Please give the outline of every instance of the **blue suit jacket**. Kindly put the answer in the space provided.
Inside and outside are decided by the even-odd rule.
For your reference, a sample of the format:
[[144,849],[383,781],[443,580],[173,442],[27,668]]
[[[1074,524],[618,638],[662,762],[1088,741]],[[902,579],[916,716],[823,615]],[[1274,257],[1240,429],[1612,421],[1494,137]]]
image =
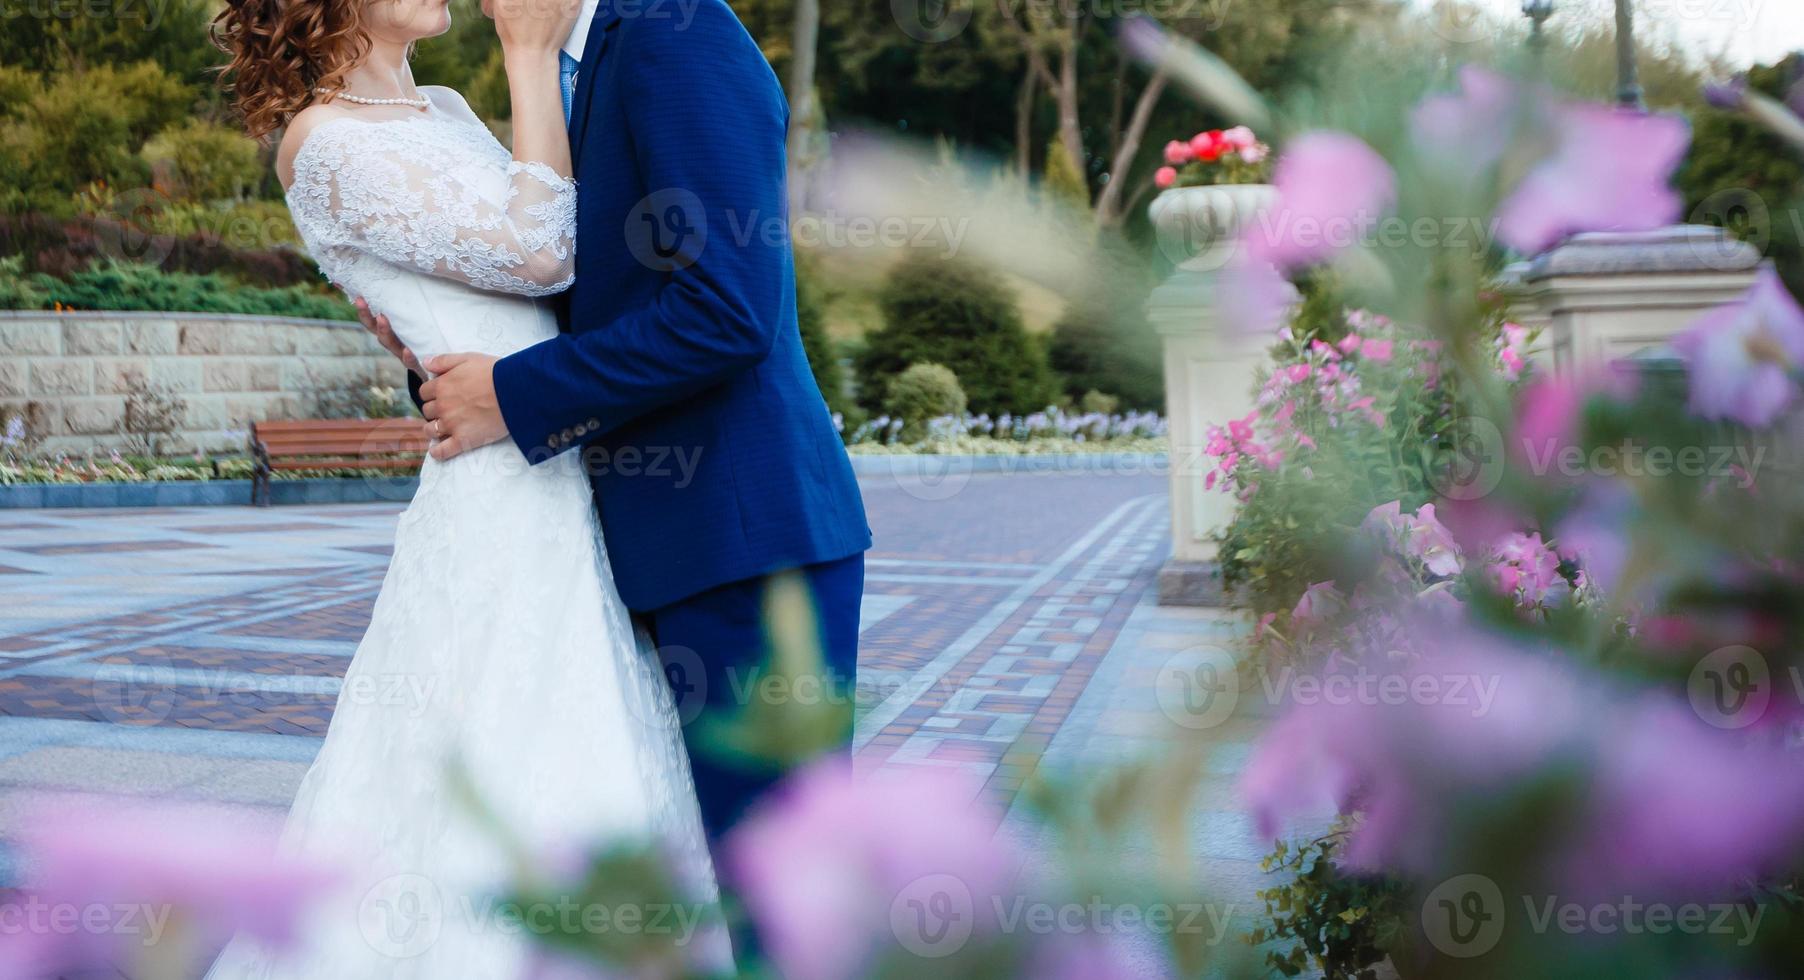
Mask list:
[[535,463],[579,447],[585,453],[620,593],[633,611],[651,611],[722,584],[859,553],[870,546],[870,533],[850,463],[805,358],[796,320],[793,258],[788,234],[785,148],[788,112],[779,84],[758,48],[723,0],[617,6],[604,0],[592,24],[573,98],[570,127],[579,190],[576,283],[562,298],[560,336],[498,361],[493,376],[501,411],[518,446]]

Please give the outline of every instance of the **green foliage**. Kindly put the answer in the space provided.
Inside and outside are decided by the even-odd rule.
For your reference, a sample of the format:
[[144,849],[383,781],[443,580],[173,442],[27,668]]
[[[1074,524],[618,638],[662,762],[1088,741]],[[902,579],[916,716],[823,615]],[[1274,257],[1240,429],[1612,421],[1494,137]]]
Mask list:
[[82,310],[131,310],[229,313],[325,319],[355,320],[355,311],[343,300],[306,287],[258,288],[244,286],[222,276],[167,272],[147,265],[109,261],[75,273],[63,281],[41,273],[31,277],[31,287],[40,298],[36,308],[60,307]]
[[139,154],[159,177],[159,185],[184,200],[202,202],[242,198],[259,183],[265,169],[257,144],[236,129],[197,119],[188,119],[165,129],[144,145]]
[[0,259],[0,309],[40,309],[46,305],[46,294],[33,277],[25,272],[22,256],[9,256]]
[[961,418],[966,410],[967,399],[955,373],[942,365],[923,361],[913,365],[889,381],[883,409],[892,417],[904,421],[903,439],[911,441],[926,437],[926,423],[933,419],[948,416]]
[[14,79],[13,88],[31,94],[0,120],[0,152],[13,158],[24,177],[16,185],[22,192],[7,202],[14,211],[24,204],[64,213],[69,196],[95,182],[132,187],[144,185],[150,170],[138,156],[138,149],[150,136],[190,114],[195,100],[194,89],[149,61],[122,67],[107,65],[56,75],[34,92]]
[[221,54],[205,41],[216,6],[213,0],[83,0],[79,3],[8,4],[4,31],[0,31],[0,64],[16,66],[29,72],[42,73],[89,69],[99,66],[154,62],[184,83],[200,87],[209,81],[209,69],[221,62]]
[[972,411],[991,414],[1034,412],[1056,400],[1056,389],[1043,348],[1025,331],[1014,297],[992,270],[967,262],[948,260],[935,255],[920,255],[903,260],[891,273],[879,297],[885,325],[867,337],[867,346],[860,357],[861,399],[867,409],[877,411],[889,380],[920,361],[956,365]]
[[[1804,162],[1768,128],[1737,112],[1703,108],[1693,115],[1694,137],[1692,149],[1675,182],[1685,197],[1689,220],[1721,226],[1764,250],[1794,291],[1804,291]],[[1777,65],[1756,67],[1748,73],[1749,87],[1776,98],[1783,98],[1801,61],[1795,56]]]
[[1162,412],[1164,405],[1162,342],[1143,311],[1153,281],[1143,261],[1126,242],[1111,234],[1100,242],[1097,272],[1090,283],[1074,297],[1053,327],[1048,350],[1051,366],[1061,379],[1067,396],[1080,399],[1088,390],[1101,391],[1118,397],[1126,409]]
[[1262,871],[1286,875],[1288,882],[1259,892],[1268,922],[1246,937],[1253,945],[1290,942],[1289,946],[1267,950],[1266,961],[1281,976],[1292,977],[1311,972],[1332,980],[1376,980],[1378,964],[1404,947],[1407,916],[1407,889],[1400,882],[1383,876],[1350,873],[1333,862],[1334,851],[1345,839],[1345,830],[1336,830],[1326,836],[1294,846],[1281,840],[1261,864]]
[[813,377],[831,412],[843,414],[853,407],[847,394],[843,369],[825,325],[826,299],[816,271],[806,261],[798,261],[796,268],[796,304],[798,324],[804,349]]
[[1056,138],[1049,146],[1046,153],[1044,180],[1044,190],[1052,200],[1063,203],[1081,211],[1088,209],[1090,202],[1089,188],[1079,164]]

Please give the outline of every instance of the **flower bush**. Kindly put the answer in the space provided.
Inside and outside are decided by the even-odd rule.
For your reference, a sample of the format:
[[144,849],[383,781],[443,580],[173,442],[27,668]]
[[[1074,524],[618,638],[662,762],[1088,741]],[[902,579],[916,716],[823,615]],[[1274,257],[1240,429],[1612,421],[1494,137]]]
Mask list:
[[[1373,509],[1391,501],[1413,510],[1429,501],[1454,452],[1462,405],[1459,380],[1441,343],[1367,311],[1340,311],[1330,286],[1279,334],[1271,367],[1259,387],[1256,408],[1245,417],[1209,428],[1203,452],[1214,467],[1203,476],[1207,488],[1238,498],[1236,517],[1219,536],[1224,581],[1261,615],[1290,609],[1309,588],[1350,557],[1318,546],[1322,541],[1347,539]],[[1497,331],[1486,356],[1491,368],[1507,381],[1521,378],[1534,337],[1493,310],[1487,317]]]
[[1156,413],[1105,414],[1098,412],[1070,413],[1051,405],[1046,410],[1019,416],[1006,413],[993,417],[987,414],[936,417],[925,421],[922,438],[910,439],[905,419],[884,415],[868,420],[845,437],[853,453],[909,452],[980,453],[1135,451],[1140,452],[1164,451],[1168,423]]
[[[1384,953],[1402,976],[1761,975],[1786,969],[1804,935],[1796,888],[1804,863],[1804,757],[1798,752],[1799,695],[1773,679],[1791,675],[1804,642],[1804,579],[1795,558],[1804,542],[1804,501],[1767,459],[1796,459],[1795,415],[1804,364],[1804,311],[1770,271],[1742,299],[1704,317],[1672,344],[1680,360],[1581,366],[1544,378],[1526,364],[1527,331],[1502,323],[1491,281],[1505,250],[1532,255],[1576,231],[1654,228],[1679,214],[1669,180],[1687,140],[1679,119],[1580,104],[1493,72],[1466,68],[1454,89],[1397,112],[1407,124],[1373,123],[1370,111],[1331,113],[1289,143],[1276,168],[1277,212],[1225,273],[1246,309],[1267,309],[1274,274],[1336,277],[1366,314],[1350,318],[1346,349],[1330,330],[1289,328],[1256,412],[1214,433],[1215,486],[1242,498],[1242,513],[1224,538],[1224,563],[1259,616],[1258,642],[1282,667],[1347,696],[1306,698],[1294,687],[1273,695],[1284,710],[1247,765],[1241,787],[1263,837],[1300,833],[1318,843],[1324,813],[1339,816],[1333,868],[1403,897],[1353,950],[1325,941],[1374,910],[1352,891],[1303,881],[1318,864],[1282,864],[1310,903],[1301,931],[1294,908],[1277,908],[1266,934],[1297,943],[1277,952],[1285,967],[1361,976]],[[1595,909],[1626,917],[1648,909],[1720,909],[1732,930],[1599,927]],[[1371,230],[1486,215],[1499,240],[1385,239]],[[1535,927],[1538,909],[1577,911],[1578,927]]]
[[1166,165],[1155,171],[1154,182],[1159,189],[1230,184],[1254,184],[1266,182],[1270,174],[1268,163],[1270,147],[1244,125],[1224,130],[1211,130],[1200,133],[1188,140],[1173,140],[1166,145],[1164,152]]

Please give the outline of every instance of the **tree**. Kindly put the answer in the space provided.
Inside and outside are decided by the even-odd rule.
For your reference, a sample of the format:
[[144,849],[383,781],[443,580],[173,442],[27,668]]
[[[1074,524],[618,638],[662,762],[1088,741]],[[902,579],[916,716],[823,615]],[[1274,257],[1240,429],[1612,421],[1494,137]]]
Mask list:
[[[1147,184],[1132,177],[1154,166],[1156,148],[1145,145],[1170,80],[1161,70],[1146,71],[1131,63],[1112,37],[1124,14],[1072,0],[1033,5],[996,0],[985,9],[987,25],[1017,49],[1024,72],[1016,106],[1017,161],[1026,170],[1025,148],[1032,139],[1031,115],[1038,91],[1046,92],[1055,109],[1057,142],[1087,177],[1100,186],[1092,199],[1097,222],[1104,227],[1119,226],[1137,202],[1129,189]],[[1272,0],[1254,9],[1235,8],[1232,17],[1209,5],[1180,5],[1178,12],[1161,18],[1165,27],[1217,53],[1257,86],[1277,81],[1276,69],[1324,36],[1339,36],[1355,15],[1372,8],[1370,0]]]

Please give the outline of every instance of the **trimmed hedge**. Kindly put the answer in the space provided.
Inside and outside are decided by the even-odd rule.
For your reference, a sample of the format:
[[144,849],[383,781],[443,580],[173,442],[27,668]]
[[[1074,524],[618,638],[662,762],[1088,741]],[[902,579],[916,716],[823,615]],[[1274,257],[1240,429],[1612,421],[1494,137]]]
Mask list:
[[1014,297],[994,271],[968,262],[953,261],[934,255],[922,255],[903,260],[891,273],[879,299],[885,325],[870,334],[858,362],[861,382],[860,402],[868,411],[880,411],[890,380],[911,366],[925,361],[947,365],[956,372],[974,413],[1033,413],[1056,401],[1058,393],[1044,349],[1024,328]]

